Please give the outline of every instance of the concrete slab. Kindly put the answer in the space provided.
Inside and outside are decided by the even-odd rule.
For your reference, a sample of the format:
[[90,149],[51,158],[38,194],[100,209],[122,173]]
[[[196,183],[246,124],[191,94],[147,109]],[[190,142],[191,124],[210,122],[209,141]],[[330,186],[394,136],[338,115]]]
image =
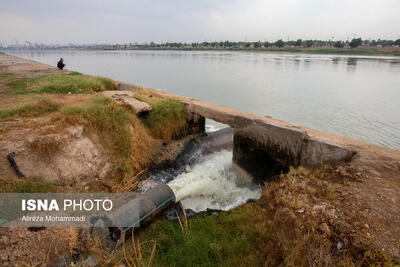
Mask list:
[[134,98],[133,97],[133,93],[132,91],[120,90],[116,90],[114,91],[104,91],[102,92],[104,96],[113,98],[127,105],[133,109],[138,114],[152,110],[152,107],[147,103],[138,100]]

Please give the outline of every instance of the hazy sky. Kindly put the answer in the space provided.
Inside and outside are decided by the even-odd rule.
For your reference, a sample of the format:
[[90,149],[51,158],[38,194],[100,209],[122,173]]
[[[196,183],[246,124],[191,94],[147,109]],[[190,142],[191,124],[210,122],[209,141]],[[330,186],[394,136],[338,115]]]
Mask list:
[[395,39],[400,38],[400,0],[263,0],[156,0],[150,1],[134,0],[0,0],[0,41],[10,43],[26,41],[52,43],[111,43],[183,41],[190,42],[194,41],[249,40],[274,41],[278,39],[328,39],[333,36],[335,40],[351,38],[355,35],[366,39],[370,38]]

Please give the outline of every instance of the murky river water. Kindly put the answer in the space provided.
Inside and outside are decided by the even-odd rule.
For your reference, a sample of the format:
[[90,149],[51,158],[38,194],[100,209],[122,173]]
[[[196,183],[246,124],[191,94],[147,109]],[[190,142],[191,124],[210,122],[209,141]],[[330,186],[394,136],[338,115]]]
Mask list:
[[11,54],[45,63],[55,65],[60,57],[64,58],[68,69],[90,74],[99,75],[148,87],[156,88],[186,96],[193,97],[219,104],[252,112],[261,115],[266,115],[293,123],[393,148],[400,149],[400,57],[394,57],[318,55],[239,52],[179,51],[51,51],[15,52]]

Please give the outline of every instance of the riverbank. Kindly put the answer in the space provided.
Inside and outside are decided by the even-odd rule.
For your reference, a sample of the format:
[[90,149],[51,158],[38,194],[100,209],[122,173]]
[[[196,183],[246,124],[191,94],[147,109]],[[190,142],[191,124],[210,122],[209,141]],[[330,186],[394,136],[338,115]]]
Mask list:
[[[112,255],[95,244],[82,248],[81,256],[89,254],[96,255],[96,261],[100,264],[112,266],[116,264],[135,265],[152,260],[157,265],[209,264],[232,265],[294,265],[298,266],[323,265],[380,265],[400,262],[400,211],[397,206],[400,201],[400,151],[386,148],[302,127],[295,126],[308,132],[311,136],[321,138],[352,148],[358,152],[351,162],[312,170],[301,168],[274,177],[272,181],[262,186],[262,199],[230,211],[201,216],[186,220],[171,222],[161,217],[146,230],[135,236],[136,250],[130,241]],[[141,170],[154,164],[153,160],[177,150],[168,145],[180,145],[166,140],[167,149],[158,135],[164,126],[145,122],[115,100],[98,100],[108,85],[97,79],[86,88],[81,85],[73,90],[67,90],[59,84],[55,87],[46,87],[42,77],[60,75],[65,83],[71,82],[69,88],[84,78],[93,77],[58,70],[53,67],[15,57],[0,54],[0,107],[2,118],[0,125],[2,147],[0,175],[2,184],[2,192],[38,192],[58,190],[72,192],[114,192],[120,189],[135,190],[138,186],[135,174]],[[44,161],[67,148],[76,146],[93,154],[80,155],[72,154],[80,162],[87,163],[89,158],[97,158],[101,160],[89,161],[94,167],[105,168],[106,163],[123,163],[111,180],[107,176],[97,177],[98,168],[93,174],[93,180],[51,181],[29,177],[25,179],[17,179],[5,157],[9,149],[19,149],[27,145],[27,153],[36,153],[34,157],[18,158],[27,162]],[[2,229],[2,249],[1,259],[8,263],[25,262],[42,264],[47,258],[56,259],[57,241],[49,248],[55,235],[68,246],[64,251],[81,245],[79,235],[69,230],[62,235],[52,229],[36,232],[21,230],[25,235],[18,234],[19,229]],[[117,82],[112,83],[124,91],[133,87],[137,98],[150,104],[167,99],[175,99],[172,118],[179,119],[179,103],[192,103],[204,109],[222,108],[227,115],[241,114],[241,111],[220,107],[206,102]],[[168,126],[171,116],[163,117],[166,106],[160,105],[158,118]],[[45,245],[30,249],[27,243],[41,238],[48,241]],[[54,135],[72,126],[71,132],[62,132],[64,142],[54,142]],[[88,174],[87,164],[75,165],[82,173]],[[47,162],[37,170],[47,170],[55,167]],[[290,125],[270,118],[266,118],[273,123]],[[68,174],[72,168],[69,160],[68,169],[63,173]],[[48,176],[59,177],[59,172]],[[107,154],[117,158],[106,158]],[[126,150],[130,143],[132,150]],[[127,141],[127,133],[132,140]],[[143,250],[138,252],[139,244]]]
[[121,48],[115,49],[108,49],[109,51],[120,50],[143,50],[166,51],[233,51],[256,52],[262,52],[285,53],[293,53],[316,54],[339,55],[349,55],[382,56],[400,56],[400,48],[334,48],[302,48],[286,47],[280,48],[276,47],[270,48],[266,48],[262,47],[258,48],[249,47],[235,48],[206,48],[208,47],[200,48],[187,47],[177,48],[165,48],[149,47],[147,48],[144,47],[140,48],[131,48],[125,49]]

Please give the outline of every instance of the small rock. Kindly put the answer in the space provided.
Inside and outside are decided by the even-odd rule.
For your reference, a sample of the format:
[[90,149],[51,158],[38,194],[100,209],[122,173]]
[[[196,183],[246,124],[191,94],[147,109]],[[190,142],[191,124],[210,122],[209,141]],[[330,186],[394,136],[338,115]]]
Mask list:
[[364,227],[368,229],[369,229],[369,225],[368,224],[364,224]]
[[97,265],[95,259],[93,255],[89,255],[86,261],[87,266],[95,266]]
[[325,213],[327,216],[333,218],[331,217],[335,217],[336,211],[335,209],[331,209],[325,212]]
[[0,245],[6,245],[8,240],[7,236],[2,236],[0,240]]
[[312,209],[314,211],[321,210],[325,210],[326,206],[325,208],[325,205],[314,205]]
[[0,259],[3,261],[7,261],[8,259],[8,255],[5,253],[1,253],[0,255]]
[[191,171],[191,167],[188,165],[187,164],[185,169],[186,173],[192,172]]
[[314,217],[315,216],[320,212],[325,211],[326,206],[324,205],[314,205],[311,211],[311,213]]
[[295,212],[299,213],[303,213],[304,211],[304,209],[300,209]]
[[344,245],[340,242],[338,242],[337,245],[337,249],[341,249],[343,246]]
[[331,235],[331,231],[329,227],[326,223],[321,223],[319,226],[319,230],[325,234],[329,237]]

